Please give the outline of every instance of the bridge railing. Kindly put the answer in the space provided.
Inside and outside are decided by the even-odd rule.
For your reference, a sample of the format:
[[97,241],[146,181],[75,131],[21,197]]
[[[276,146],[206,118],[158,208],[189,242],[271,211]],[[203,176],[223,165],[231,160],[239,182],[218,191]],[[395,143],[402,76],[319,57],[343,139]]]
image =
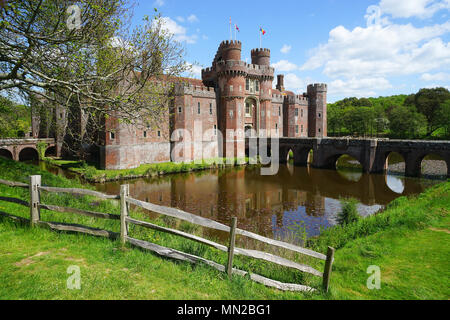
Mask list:
[[[29,184],[4,180],[0,180],[0,184],[11,187],[26,188],[30,191],[30,201],[25,201],[21,199],[0,196],[0,200],[24,206],[30,208],[30,220],[0,211],[0,215],[22,222],[29,223],[33,226],[42,226],[57,231],[74,232],[115,239],[120,239],[123,245],[127,243],[153,252],[161,256],[193,263],[204,263],[222,272],[227,272],[229,279],[233,275],[248,276],[256,282],[285,291],[316,291],[316,289],[301,284],[284,283],[252,273],[233,268],[233,260],[235,255],[250,257],[290,268],[322,278],[322,286],[324,290],[328,291],[334,255],[334,249],[329,246],[327,255],[288,243],[272,239],[241,229],[237,228],[237,218],[233,218],[230,226],[174,208],[161,206],[132,198],[129,194],[129,185],[122,185],[120,195],[109,195],[86,189],[48,187],[41,185],[41,176],[30,176]],[[158,245],[150,242],[133,238],[128,235],[129,223],[134,225],[178,236],[206,245],[227,253],[228,258],[225,266],[201,257]],[[229,245],[225,246],[210,240],[174,229],[164,227],[130,217],[130,204],[135,206],[159,214],[179,219],[196,225],[229,233]],[[121,215],[97,212],[51,205],[41,203],[41,191],[55,193],[63,193],[81,196],[91,196],[106,200],[120,200]],[[236,234],[246,237],[277,247],[285,249],[314,258],[325,261],[324,271],[321,272],[310,266],[286,259],[266,252],[235,247]],[[79,225],[55,222],[41,221],[41,209],[55,212],[76,214],[101,219],[115,220],[120,221],[120,233]]]

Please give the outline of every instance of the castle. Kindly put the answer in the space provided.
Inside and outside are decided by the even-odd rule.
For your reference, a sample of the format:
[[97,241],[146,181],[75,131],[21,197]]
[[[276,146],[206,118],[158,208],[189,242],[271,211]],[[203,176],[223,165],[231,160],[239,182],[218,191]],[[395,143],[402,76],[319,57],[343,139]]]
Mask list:
[[309,85],[306,93],[298,95],[284,89],[284,75],[277,75],[277,86],[273,89],[274,69],[270,65],[270,49],[255,49],[251,51],[251,65],[241,60],[242,43],[238,41],[223,41],[220,45],[210,68],[202,70],[202,80],[186,79],[175,86],[173,102],[165,120],[158,130],[135,129],[113,120],[107,121],[104,140],[104,144],[100,149],[100,166],[105,169],[121,169],[137,167],[142,164],[175,161],[189,161],[222,157],[245,157],[245,132],[250,129],[256,136],[303,137],[327,137],[327,84]]
[[[112,117],[104,120],[104,131],[95,133],[99,138],[99,148],[90,146],[90,153],[99,163],[101,169],[123,169],[136,168],[143,164],[169,162],[183,162],[221,157],[225,158],[244,158],[246,136],[268,137],[327,137],[327,84],[309,84],[306,93],[298,95],[284,89],[284,75],[278,75],[275,88],[273,87],[274,69],[270,65],[270,49],[255,49],[251,51],[251,65],[241,60],[242,42],[230,40],[221,42],[210,68],[202,69],[202,80],[181,78],[175,81],[170,103],[156,130],[148,126],[132,126]],[[71,118],[78,119],[69,123],[66,111],[60,106],[55,106],[53,118],[57,128],[52,135],[56,140],[56,156],[64,154],[63,140],[67,138],[64,127],[77,128],[82,131],[87,129],[82,114]],[[33,116],[33,136],[50,137],[43,118]]]

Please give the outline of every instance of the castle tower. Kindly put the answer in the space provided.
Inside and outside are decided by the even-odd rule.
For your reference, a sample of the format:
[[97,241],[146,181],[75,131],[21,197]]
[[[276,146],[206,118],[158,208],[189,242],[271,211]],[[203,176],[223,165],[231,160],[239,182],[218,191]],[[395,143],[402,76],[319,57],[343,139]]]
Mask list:
[[309,99],[308,112],[308,133],[309,137],[327,137],[327,84],[315,84],[313,85],[309,85],[307,89],[307,94]]
[[273,114],[272,105],[272,97],[271,92],[273,84],[274,75],[274,71],[270,66],[270,50],[265,48],[260,49],[253,49],[251,52],[252,64],[258,66],[259,75],[258,80],[260,81],[259,96],[260,107],[259,114],[260,121],[259,122],[259,135],[270,137],[272,132],[277,129],[279,133],[282,126]]
[[222,156],[228,158],[245,158],[245,153],[244,113],[245,85],[245,81],[247,74],[246,64],[241,61],[241,55],[242,45],[240,41],[223,41],[220,46],[215,61],[220,98],[219,113],[219,128],[223,135],[223,152]]

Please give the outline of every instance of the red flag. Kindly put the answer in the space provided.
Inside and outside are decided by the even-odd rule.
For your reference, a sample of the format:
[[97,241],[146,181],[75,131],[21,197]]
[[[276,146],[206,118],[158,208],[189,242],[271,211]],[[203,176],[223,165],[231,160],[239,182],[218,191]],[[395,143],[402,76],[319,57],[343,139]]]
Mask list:
[[238,26],[236,25],[235,24],[235,28],[239,33],[240,31],[240,30]]

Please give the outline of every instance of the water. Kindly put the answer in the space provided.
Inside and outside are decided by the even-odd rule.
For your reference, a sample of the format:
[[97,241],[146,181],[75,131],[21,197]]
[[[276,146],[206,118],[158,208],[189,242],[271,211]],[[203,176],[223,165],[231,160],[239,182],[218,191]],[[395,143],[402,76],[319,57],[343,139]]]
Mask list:
[[[280,166],[279,174],[272,176],[261,176],[259,167],[241,167],[185,174],[178,174],[149,179],[141,179],[123,182],[112,182],[96,185],[97,190],[110,194],[119,194],[120,184],[130,184],[130,195],[137,199],[165,206],[175,207],[188,212],[218,221],[228,225],[232,216],[238,217],[238,227],[272,238],[293,242],[299,241],[293,230],[304,228],[307,237],[316,236],[325,228],[335,225],[337,215],[341,208],[340,198],[355,198],[359,201],[358,210],[362,216],[373,215],[399,196],[419,194],[440,180],[409,178],[398,175],[378,175],[364,174],[357,169],[323,170],[294,166],[290,164]],[[206,229],[203,234],[226,242],[227,234]]]

